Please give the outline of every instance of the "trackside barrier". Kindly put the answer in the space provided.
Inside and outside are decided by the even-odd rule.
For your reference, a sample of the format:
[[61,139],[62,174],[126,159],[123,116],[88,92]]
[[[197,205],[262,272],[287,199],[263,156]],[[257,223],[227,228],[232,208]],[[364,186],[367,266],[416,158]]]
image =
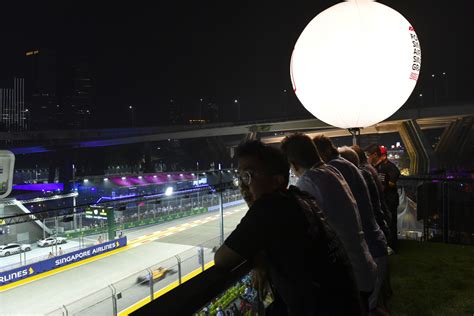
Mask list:
[[46,314],[47,316],[72,315],[82,316],[95,315],[127,315],[149,302],[159,297],[168,291],[187,281],[211,266],[214,256],[214,250],[220,246],[220,236],[207,241],[196,247],[193,247],[187,250],[136,273],[135,273],[100,290],[78,300],[62,306]]
[[0,272],[0,287],[12,283],[64,266],[104,253],[108,252],[112,250],[126,246],[127,242],[127,237],[122,237],[120,238],[93,246],[85,248],[38,262],[14,269]]
[[[34,257],[21,262],[9,264],[10,265],[5,265],[0,267],[0,273],[4,271],[8,271],[12,270],[16,268],[23,267],[40,261],[47,260],[49,256],[45,254],[45,255]],[[68,248],[64,249],[64,254],[73,252],[77,250],[83,249],[85,247],[93,246],[94,242],[86,242],[82,247],[80,246]],[[56,252],[55,257],[58,256]],[[30,253],[26,252],[26,255]],[[25,252],[22,253],[24,256]]]
[[[225,203],[223,205],[224,208],[232,207],[246,202],[242,199],[241,200],[233,201]],[[208,208],[209,212],[219,210],[220,205],[216,205]]]
[[[175,220],[181,218],[205,213],[209,210],[204,207],[199,208],[195,208],[189,211],[180,212],[172,214],[166,215],[161,215],[154,218],[148,218],[140,220],[127,222],[123,223],[117,223],[117,229],[122,230],[156,224],[162,223]],[[63,233],[59,233],[58,236],[65,237],[69,239],[76,238],[80,236],[86,236],[103,233],[107,232],[107,227],[98,227],[96,228],[91,228],[79,231],[67,231]]]
[[[219,210],[219,205],[213,205],[215,206],[195,208],[189,211],[182,212],[166,215],[160,215],[155,218],[148,218],[137,221],[133,221],[122,223],[117,223],[117,230],[123,230],[145,226],[149,225],[158,224],[175,220],[186,217],[191,216],[202,214]],[[107,232],[107,227],[98,227],[94,228],[91,228],[80,231],[67,231],[63,233],[59,233],[58,236],[65,237],[70,239],[103,233]],[[223,204],[225,209],[227,208],[245,203],[246,202],[242,199],[234,201],[228,202]]]

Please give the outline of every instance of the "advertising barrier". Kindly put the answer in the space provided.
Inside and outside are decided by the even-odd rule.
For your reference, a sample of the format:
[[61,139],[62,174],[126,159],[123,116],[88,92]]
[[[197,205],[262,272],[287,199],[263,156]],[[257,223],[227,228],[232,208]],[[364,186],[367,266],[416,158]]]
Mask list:
[[19,281],[19,280],[27,278],[76,262],[119,248],[126,246],[127,242],[127,237],[122,237],[113,240],[89,247],[52,258],[7,271],[0,272],[0,287],[7,284]]
[[118,230],[133,228],[154,224],[170,221],[185,217],[206,213],[208,209],[204,207],[201,208],[195,208],[189,211],[173,213],[174,214],[164,215],[154,218],[143,219],[139,221],[134,221],[121,224],[117,225]]
[[[139,221],[133,221],[121,223],[117,223],[116,229],[121,230],[140,227],[143,226],[162,223],[170,221],[189,216],[197,215],[205,213],[208,211],[208,207],[203,207],[199,208],[195,208],[189,211],[176,213],[168,215],[162,215],[155,218],[151,218],[143,219]],[[86,236],[101,233],[107,232],[107,227],[96,227],[98,228],[87,229],[82,231],[74,232],[67,232],[59,234],[60,236],[65,237],[69,239],[77,238],[79,236]]]
[[[225,203],[223,204],[223,208],[226,208],[239,205],[245,203],[245,200],[241,199],[241,200],[234,201]],[[212,211],[219,210],[220,206],[218,205],[214,205],[216,206],[209,207],[209,211]]]

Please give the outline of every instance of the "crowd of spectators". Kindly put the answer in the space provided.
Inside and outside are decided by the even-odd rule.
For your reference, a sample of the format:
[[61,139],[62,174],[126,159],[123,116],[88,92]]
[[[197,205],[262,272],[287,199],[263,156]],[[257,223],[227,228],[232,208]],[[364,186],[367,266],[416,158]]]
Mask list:
[[[209,194],[205,193],[199,195],[195,193],[191,196],[187,197],[178,197],[171,199],[155,200],[144,202],[130,202],[124,210],[116,212],[115,218],[116,224],[121,224],[157,218],[161,216],[175,215],[193,210],[194,209],[206,208],[220,204],[219,203],[219,197],[215,194]],[[238,189],[229,189],[223,192],[223,203],[226,203],[242,199]],[[104,221],[99,219],[91,219],[83,218],[83,225],[91,228],[98,227],[105,225]]]
[[[172,215],[188,211],[199,208],[206,208],[214,205],[218,205],[219,201],[219,197],[214,194],[203,194],[200,196],[195,195],[187,198],[181,197],[171,200],[164,200],[157,203],[157,201],[153,201],[144,203],[134,203],[134,205],[123,212],[122,216],[118,217],[118,220],[123,222],[130,221],[153,218],[165,215]],[[240,194],[237,190],[228,190],[223,193],[223,203],[234,201],[241,199]]]
[[[398,203],[397,182],[400,172],[387,158],[386,150],[381,146],[373,145],[364,150],[357,146],[337,148],[325,135],[313,138],[297,133],[286,137],[282,142],[281,148],[276,148],[258,141],[247,141],[237,148],[236,153],[239,163],[239,186],[243,197],[249,206],[249,210],[236,228],[215,253],[215,264],[221,268],[231,268],[246,260],[252,263],[254,284],[262,300],[270,296],[272,303],[265,309],[269,315],[389,315],[387,301],[391,295],[388,261],[388,256],[396,247],[396,207]],[[290,170],[297,178],[295,185],[288,185]]]

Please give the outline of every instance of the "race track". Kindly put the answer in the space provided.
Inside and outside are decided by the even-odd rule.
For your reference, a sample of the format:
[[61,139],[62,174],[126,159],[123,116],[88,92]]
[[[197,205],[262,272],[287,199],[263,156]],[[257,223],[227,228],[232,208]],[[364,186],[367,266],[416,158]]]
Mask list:
[[[218,212],[212,212],[149,227],[134,230],[126,233],[129,240],[129,246],[122,251],[104,258],[16,287],[0,293],[0,315],[41,315],[56,310],[62,305],[67,305],[69,315],[112,315],[112,304],[110,298],[111,289],[106,287],[113,283],[121,298],[117,301],[119,312],[150,294],[149,286],[135,284],[138,276],[147,274],[146,268],[152,266],[156,267],[161,266],[177,270],[177,259],[173,257],[178,254],[182,261],[182,276],[200,267],[197,257],[197,249],[192,248],[220,235],[219,230]],[[247,209],[246,204],[228,208],[224,212],[225,233],[231,232],[236,226]],[[155,284],[154,291],[178,279],[178,274],[176,273]],[[213,260],[212,246],[205,244],[205,263]],[[116,282],[128,276],[127,280]],[[54,313],[51,315],[62,315],[62,313]],[[77,303],[70,304],[79,299]]]

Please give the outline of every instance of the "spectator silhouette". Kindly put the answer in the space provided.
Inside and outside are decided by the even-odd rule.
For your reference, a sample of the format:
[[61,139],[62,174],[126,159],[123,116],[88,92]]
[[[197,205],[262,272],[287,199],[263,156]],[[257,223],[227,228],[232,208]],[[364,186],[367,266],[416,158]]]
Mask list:
[[389,244],[392,249],[397,250],[397,245],[398,232],[397,223],[397,211],[399,203],[399,197],[397,187],[397,182],[400,176],[400,170],[391,162],[390,162],[387,156],[387,151],[385,147],[374,144],[365,149],[369,157],[369,161],[376,169],[383,186],[383,191],[386,204],[391,215],[390,228],[391,235],[389,239]]
[[377,170],[368,162],[367,157],[365,153],[357,144],[351,147],[357,154],[359,159],[359,167],[361,170],[365,170],[369,172],[376,186],[377,193],[379,197],[380,205],[380,212],[374,211],[374,215],[378,224],[383,231],[386,237],[387,241],[390,237],[390,230],[389,226],[391,218],[391,215],[387,207],[384,196],[383,189],[383,185],[379,179]]
[[[383,282],[385,281],[388,267],[388,253],[378,256],[373,256],[378,268],[374,291],[369,298],[369,310],[374,310],[377,306]],[[374,214],[378,214],[375,218],[383,219],[383,214],[381,210],[381,205],[380,200],[375,182],[372,177],[372,174],[368,170],[360,169],[368,187]],[[346,146],[338,149],[342,157],[354,164],[357,167],[359,167],[359,156],[354,150]],[[385,220],[381,222],[382,225],[386,226]],[[387,247],[386,242],[385,238],[385,247]]]
[[252,266],[264,269],[267,280],[274,293],[275,299],[270,308],[272,312],[290,315],[360,315],[360,300],[351,265],[343,245],[315,202],[309,195],[292,186],[288,190],[289,168],[288,162],[280,150],[265,145],[259,141],[249,141],[238,146],[236,153],[239,163],[240,188],[243,197],[249,206],[249,210],[236,228],[217,251],[215,255],[216,267],[231,268],[247,259]]
[[320,157],[318,151],[310,137],[297,133],[285,138],[282,143],[282,149],[286,156],[293,172],[298,178],[297,187],[313,196],[327,217],[329,222],[340,238],[349,256],[356,278],[358,287],[362,297],[373,290],[375,283],[376,267],[365,240],[357,204],[347,183],[339,171],[332,166],[324,163]]
[[[330,139],[323,135],[318,135],[313,140],[323,160],[337,169],[341,173],[348,184],[356,200],[363,229],[366,241],[373,258],[387,256],[387,250],[385,236],[375,220],[371,201],[367,185],[360,170],[353,164],[347,160],[341,157],[337,149]],[[363,300],[363,303],[367,303],[367,309],[370,292],[365,293],[367,300]]]

